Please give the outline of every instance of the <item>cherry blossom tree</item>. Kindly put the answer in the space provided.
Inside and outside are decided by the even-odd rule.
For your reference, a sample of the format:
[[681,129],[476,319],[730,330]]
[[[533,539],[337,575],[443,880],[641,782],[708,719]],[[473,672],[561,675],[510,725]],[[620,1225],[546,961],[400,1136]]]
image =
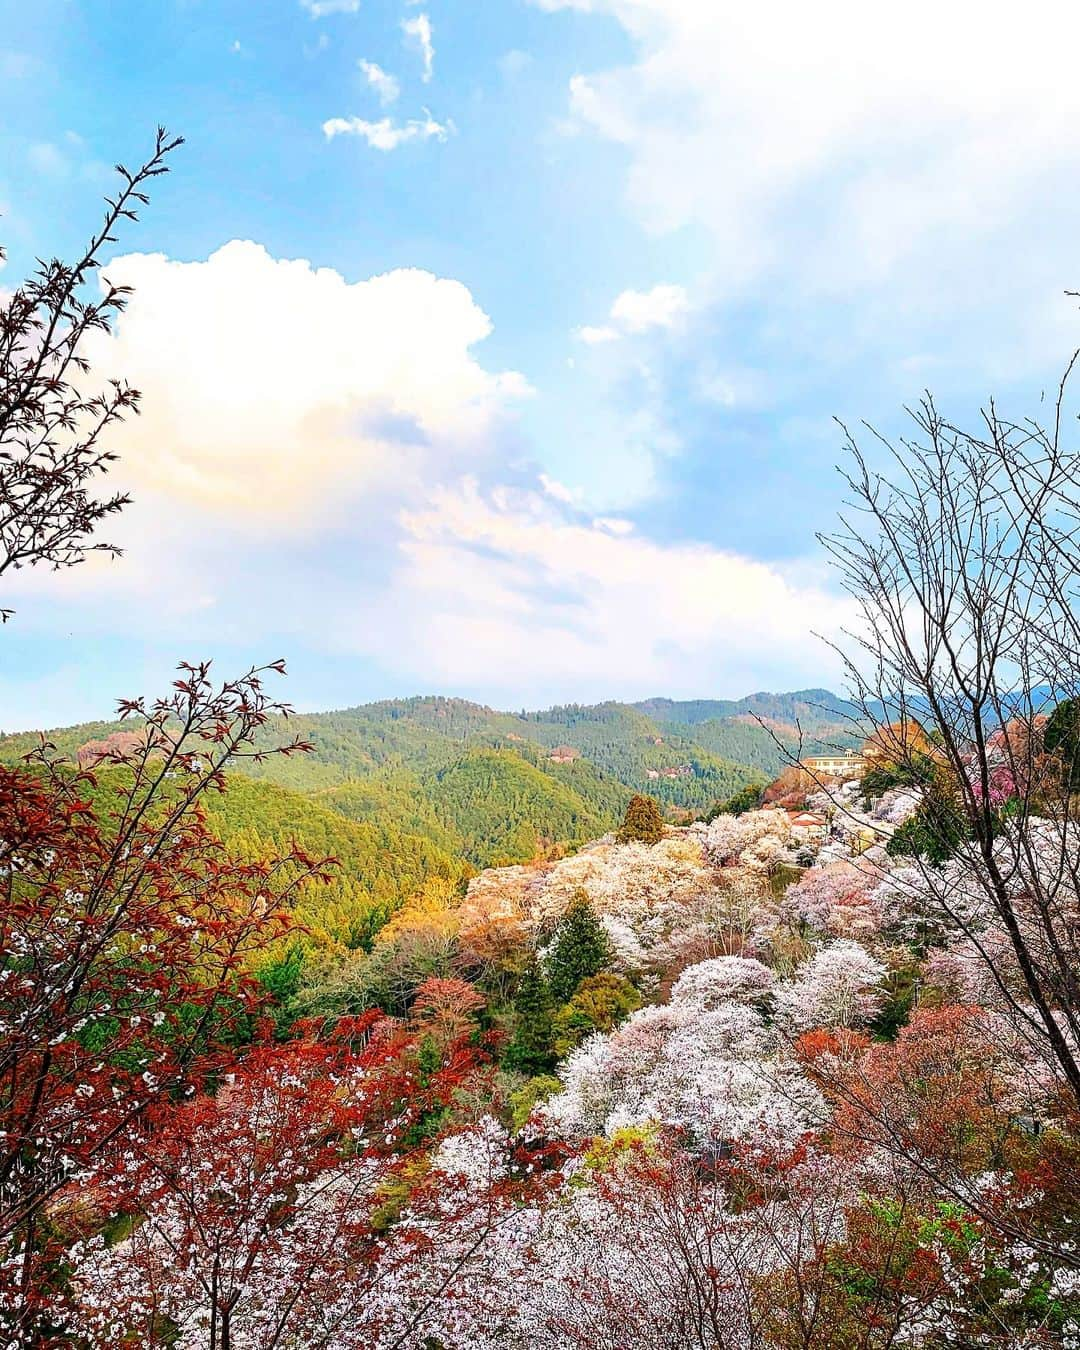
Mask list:
[[781,810],[748,811],[739,816],[723,815],[717,817],[706,826],[699,827],[702,846],[707,862],[716,867],[730,866],[741,862],[745,865],[756,865],[768,871],[792,842],[793,837],[787,813]]
[[[263,993],[250,974],[252,963],[289,928],[285,910],[300,884],[326,875],[325,864],[296,850],[275,859],[244,863],[229,857],[206,827],[197,805],[203,793],[223,789],[225,764],[252,751],[252,740],[273,714],[288,711],[266,695],[263,669],[215,688],[202,667],[183,667],[172,695],[153,704],[126,702],[122,713],[141,727],[136,749],[110,756],[92,773],[65,764],[44,744],[23,767],[0,767],[0,1238],[5,1299],[16,1328],[30,1326],[43,1293],[41,1277],[49,1253],[45,1209],[60,1188],[131,1128],[150,1105],[196,1087],[228,1061],[238,1040],[250,1036]],[[296,741],[280,747],[284,754],[306,748]]]
[[[798,1045],[809,1072],[834,1108],[830,1127],[841,1153],[869,1162],[885,1194],[918,1196],[921,1202],[946,1201],[977,1220],[994,1244],[1022,1243],[1054,1265],[1078,1268],[1074,1215],[1068,1197],[1077,1183],[1077,1167],[1071,1099],[1041,1073],[1039,1064],[1005,1022],[975,1005],[919,1009],[894,1044],[873,1044],[852,1033],[804,1037]],[[1065,1133],[1044,1135],[1033,1125],[1054,1118]]]
[[426,1066],[417,1041],[381,1033],[376,1014],[340,1022],[331,1039],[255,1049],[215,1096],[155,1112],[142,1135],[104,1158],[94,1177],[95,1203],[111,1215],[134,1214],[134,1231],[111,1247],[98,1235],[73,1250],[72,1314],[78,1332],[94,1347],[167,1346],[217,1350],[265,1350],[302,1345],[310,1350],[415,1344],[451,1283],[466,1280],[466,1268],[538,1170],[532,1157],[523,1163],[508,1138],[489,1121],[445,1140],[428,1157],[423,1133],[480,1065],[477,1053],[458,1042],[447,1047],[437,1067]]
[[787,889],[781,912],[787,920],[804,924],[831,936],[865,940],[877,936],[885,925],[888,917],[881,903],[882,897],[874,893],[875,883],[882,873],[871,864],[856,864],[852,862],[838,862],[812,868],[794,885]]
[[610,1034],[593,1036],[571,1054],[559,1071],[565,1090],[538,1107],[538,1118],[555,1132],[578,1139],[654,1122],[685,1130],[698,1148],[717,1149],[734,1140],[796,1139],[822,1116],[818,1093],[789,1058],[781,1054],[778,1039],[757,1009],[728,1000],[707,1011],[687,1002],[643,1008]]
[[[851,1173],[801,1145],[764,1157],[734,1157],[704,1168],[671,1137],[623,1134],[576,1166],[569,1185],[553,1196],[529,1227],[529,1263],[523,1263],[515,1290],[519,1337],[504,1344],[539,1347],[641,1347],[646,1350],[694,1347],[698,1350],[746,1350],[767,1344],[760,1331],[780,1279],[788,1273],[797,1284],[801,1325],[813,1327],[821,1277],[813,1258],[822,1256],[845,1233],[845,1207],[855,1193]],[[826,1346],[825,1340],[800,1343]]]
[[800,1031],[818,1027],[855,1027],[863,1025],[871,1019],[879,1006],[880,996],[878,988],[886,972],[886,967],[857,943],[849,940],[839,940],[823,946],[798,971],[794,979],[780,986],[776,992],[776,1017],[781,1023]]
[[672,989],[671,999],[673,1003],[703,1010],[712,1010],[724,1002],[733,1001],[757,1006],[767,999],[775,983],[774,973],[759,960],[734,956],[722,956],[699,963],[684,970]]

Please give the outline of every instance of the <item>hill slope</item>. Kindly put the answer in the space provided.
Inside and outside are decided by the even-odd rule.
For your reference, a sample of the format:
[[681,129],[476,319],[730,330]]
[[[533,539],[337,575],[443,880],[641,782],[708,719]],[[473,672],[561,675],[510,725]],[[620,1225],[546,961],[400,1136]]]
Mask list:
[[[229,795],[209,807],[216,826],[227,840],[254,849],[296,838],[314,852],[332,852],[342,858],[345,874],[337,891],[324,897],[327,922],[350,941],[364,941],[375,915],[385,914],[432,875],[458,881],[466,868],[527,860],[577,845],[616,825],[632,792],[649,792],[670,810],[700,814],[744,785],[773,778],[803,729],[805,749],[851,739],[842,721],[850,707],[825,690],[755,695],[739,700],[674,701],[658,698],[634,705],[612,702],[508,713],[455,698],[419,697],[274,720],[261,738],[267,747],[298,734],[315,745],[313,754],[238,765]],[[98,722],[49,732],[59,751],[75,757],[81,749],[122,729],[119,723]],[[0,736],[0,759],[11,760],[33,747],[36,733]]]
[[470,871],[458,854],[443,848],[422,833],[408,831],[389,814],[363,821],[347,819],[321,802],[279,786],[230,775],[228,791],[221,795],[211,794],[203,801],[209,825],[223,842],[241,855],[255,858],[296,843],[315,856],[335,856],[340,863],[330,884],[307,886],[296,909],[298,919],[350,947],[365,946],[394,911],[433,877],[457,885]]

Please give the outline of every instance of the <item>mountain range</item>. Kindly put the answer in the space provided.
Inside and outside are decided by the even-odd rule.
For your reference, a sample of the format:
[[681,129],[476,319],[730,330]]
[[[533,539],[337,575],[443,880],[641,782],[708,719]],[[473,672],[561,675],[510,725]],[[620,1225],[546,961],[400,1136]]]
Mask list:
[[[239,763],[229,793],[211,803],[211,821],[226,843],[250,852],[295,840],[316,851],[332,852],[342,861],[341,880],[324,899],[326,928],[349,945],[361,945],[391,910],[430,876],[456,882],[475,868],[529,860],[577,846],[616,825],[634,791],[654,795],[672,818],[691,818],[748,784],[771,781],[791,754],[851,744],[851,705],[824,689],[757,694],[738,700],[677,701],[664,698],[504,712],[456,698],[433,696],[383,701],[331,712],[298,714],[271,722],[262,735],[267,746],[298,735],[315,745],[311,755]],[[135,729],[130,722],[97,722],[47,731],[48,738],[63,755],[92,757],[95,746]],[[40,732],[0,735],[0,760],[11,762],[35,746]]]

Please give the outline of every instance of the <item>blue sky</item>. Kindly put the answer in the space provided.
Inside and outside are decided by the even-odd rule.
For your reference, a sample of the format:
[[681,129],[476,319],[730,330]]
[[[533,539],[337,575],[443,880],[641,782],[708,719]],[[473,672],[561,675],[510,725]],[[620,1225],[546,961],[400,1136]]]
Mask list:
[[834,681],[836,664],[811,631],[834,635],[847,617],[814,540],[840,507],[838,417],[899,432],[903,409],[928,385],[956,417],[970,417],[991,391],[1022,414],[1036,409],[1080,332],[1066,289],[1079,287],[1078,92],[1069,63],[1080,19],[1056,2],[1038,27],[1005,5],[983,6],[978,28],[921,0],[892,15],[844,0],[816,9],[779,0],[745,8],[687,0],[160,0],[42,0],[34,6],[0,0],[0,237],[9,249],[0,288],[13,286],[38,254],[71,254],[93,223],[115,159],[137,160],[160,121],[188,139],[141,222],[122,237],[108,274],[137,288],[127,315],[93,353],[96,373],[124,375],[144,390],[144,416],[115,433],[116,479],[136,500],[113,532],[125,557],[60,574],[20,573],[3,599],[17,610],[0,646],[0,729],[106,715],[116,697],[159,688],[176,659],[213,655],[223,668],[284,655],[294,702],[310,709],[421,691],[454,692],[504,706],[657,694],[716,696]]

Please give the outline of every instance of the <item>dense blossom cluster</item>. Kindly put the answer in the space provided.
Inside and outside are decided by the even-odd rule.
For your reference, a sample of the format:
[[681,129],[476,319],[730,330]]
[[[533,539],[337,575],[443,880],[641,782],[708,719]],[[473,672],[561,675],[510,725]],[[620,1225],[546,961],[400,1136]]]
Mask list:
[[[357,964],[364,982],[339,973],[342,991],[376,991],[394,1016],[332,1017],[279,1047],[255,1048],[218,1092],[151,1113],[137,1146],[118,1146],[57,1198],[52,1221],[69,1230],[65,1314],[88,1346],[229,1344],[232,1350],[302,1350],[614,1347],[830,1347],[871,1328],[867,1346],[1080,1345],[1080,1246],[1070,1198],[1079,1159],[1060,1079],[1028,1009],[1012,946],[961,853],[932,869],[836,828],[816,865],[782,873],[793,857],[785,812],[753,811],[647,842],[605,839],[568,859],[480,873],[462,900],[430,887],[389,923]],[[1012,874],[1020,911],[1061,840],[1047,822],[1029,823],[1041,852]],[[918,793],[896,794],[863,816],[895,829],[919,809]]]

